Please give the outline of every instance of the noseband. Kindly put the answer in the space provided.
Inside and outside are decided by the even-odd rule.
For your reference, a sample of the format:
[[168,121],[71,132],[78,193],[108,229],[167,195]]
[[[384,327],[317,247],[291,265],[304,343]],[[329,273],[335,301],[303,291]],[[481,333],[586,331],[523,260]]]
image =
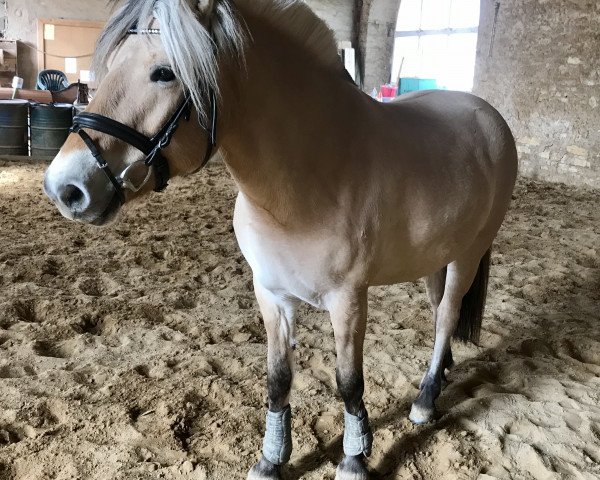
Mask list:
[[[71,132],[80,136],[114,187],[122,205],[125,201],[124,188],[129,188],[122,177],[116,177],[94,142],[85,129],[92,130],[112,136],[134,147],[145,155],[144,164],[153,171],[155,178],[155,186],[154,191],[161,192],[167,187],[170,176],[170,171],[167,159],[162,155],[162,150],[168,147],[182,119],[189,121],[193,106],[191,95],[186,91],[183,100],[172,116],[155,136],[149,137],[126,125],[108,117],[93,113],[80,113],[74,117]],[[200,126],[208,135],[207,149],[202,163],[198,170],[204,167],[211,157],[216,144],[217,124],[217,101],[214,91],[209,91],[207,96],[210,109],[209,125],[205,127],[199,119]],[[161,34],[159,29],[142,29],[132,28],[127,34]]]

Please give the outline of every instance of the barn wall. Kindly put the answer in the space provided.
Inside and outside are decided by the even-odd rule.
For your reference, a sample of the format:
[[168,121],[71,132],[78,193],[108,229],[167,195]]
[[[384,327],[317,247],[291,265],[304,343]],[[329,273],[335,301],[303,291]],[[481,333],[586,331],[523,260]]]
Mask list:
[[[106,0],[87,0],[83,2],[79,0],[7,0],[9,21],[6,34],[7,38],[16,39],[32,47],[37,48],[37,39],[38,19],[50,19],[61,18],[83,20],[101,21],[107,19],[110,11]],[[19,50],[19,75],[25,79],[25,86],[33,89],[37,76],[37,53],[29,48],[22,46]]]
[[[390,80],[395,31],[399,8],[400,0],[306,0],[307,4],[322,18],[326,21],[336,34],[337,41],[350,41],[363,53],[365,62],[364,83],[365,90],[369,92]],[[358,14],[359,24],[355,23],[356,8],[363,10]]]
[[400,0],[370,0],[366,18],[362,19],[365,23],[363,30],[367,34],[364,38],[365,46],[365,71],[364,86],[366,91],[370,93],[373,88],[379,88],[382,84],[390,81],[396,26],[399,12]]
[[335,32],[338,42],[347,41],[351,41],[352,37],[353,7],[353,0],[306,0],[306,2],[313,10],[317,15],[327,22],[331,29]]
[[482,9],[475,84],[475,93],[489,100],[506,117],[517,138],[523,174],[548,180],[600,187],[600,2],[593,0],[482,0]]
[[4,37],[6,32],[6,27],[8,22],[7,9],[6,0],[0,0],[0,37]]

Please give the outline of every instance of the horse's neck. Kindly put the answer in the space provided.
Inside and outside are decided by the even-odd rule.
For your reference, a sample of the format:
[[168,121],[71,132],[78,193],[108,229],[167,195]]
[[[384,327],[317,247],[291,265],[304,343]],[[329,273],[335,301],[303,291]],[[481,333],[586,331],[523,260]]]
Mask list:
[[345,76],[341,62],[338,69],[320,64],[309,51],[265,21],[251,16],[246,18],[252,38],[246,53],[247,72],[229,70],[223,93],[225,117],[220,144],[226,162],[241,190],[251,201],[285,223],[288,215],[310,215],[313,206],[335,201],[335,180],[358,153],[348,138],[356,134],[369,102]]

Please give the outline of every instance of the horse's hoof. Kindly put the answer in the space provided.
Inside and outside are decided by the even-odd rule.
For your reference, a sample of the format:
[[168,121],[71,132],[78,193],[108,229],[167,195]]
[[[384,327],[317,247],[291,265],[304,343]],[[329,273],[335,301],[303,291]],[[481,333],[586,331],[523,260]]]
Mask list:
[[415,403],[413,403],[409,417],[410,421],[414,424],[418,425],[422,425],[430,422],[434,420],[436,412],[434,406],[433,408],[429,408],[418,405]]
[[273,464],[267,460],[263,457],[257,464],[252,467],[247,476],[247,480],[282,480],[281,471],[281,467]]
[[337,467],[335,480],[368,480],[369,476],[362,456],[346,456]]

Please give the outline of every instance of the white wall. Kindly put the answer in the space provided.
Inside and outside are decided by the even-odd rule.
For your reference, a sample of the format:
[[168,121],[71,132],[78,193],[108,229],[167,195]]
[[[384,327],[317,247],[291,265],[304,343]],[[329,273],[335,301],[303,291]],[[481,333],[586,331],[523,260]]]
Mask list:
[[[25,44],[38,49],[37,40],[38,19],[54,19],[58,18],[82,20],[102,21],[107,19],[110,13],[107,0],[7,0],[8,8],[8,24],[6,34],[6,38],[19,40]],[[19,75],[25,79],[26,87],[33,88],[37,75],[37,53],[33,50],[22,45],[18,51],[19,59]]]

